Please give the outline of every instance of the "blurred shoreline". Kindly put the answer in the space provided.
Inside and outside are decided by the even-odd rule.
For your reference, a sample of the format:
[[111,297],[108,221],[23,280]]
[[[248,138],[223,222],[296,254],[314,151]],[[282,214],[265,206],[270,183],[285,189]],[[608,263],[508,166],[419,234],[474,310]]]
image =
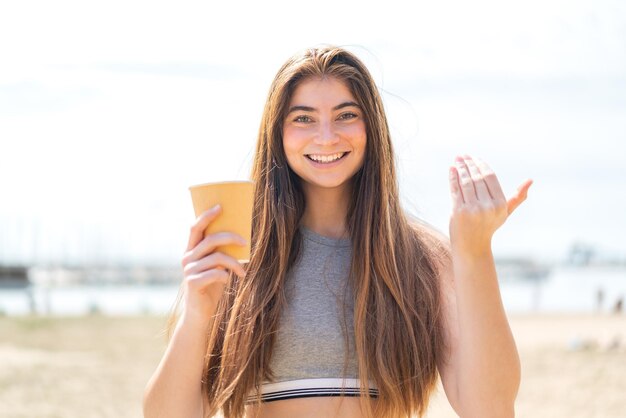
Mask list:
[[[162,315],[170,310],[178,292],[182,276],[182,268],[171,266],[150,266],[128,265],[114,266],[94,265],[85,267],[73,266],[68,267],[58,266],[25,268],[17,267],[0,269],[0,315],[82,315],[95,313],[114,316],[147,314]],[[577,259],[558,264],[546,264],[523,258],[496,259],[501,294],[507,313],[605,313],[622,311],[626,292],[626,265],[611,261],[588,260],[584,263]]]

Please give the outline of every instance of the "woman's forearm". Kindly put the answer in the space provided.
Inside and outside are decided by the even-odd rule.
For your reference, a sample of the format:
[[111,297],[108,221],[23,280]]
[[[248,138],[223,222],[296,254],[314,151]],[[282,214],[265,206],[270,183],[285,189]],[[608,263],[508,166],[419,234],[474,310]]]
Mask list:
[[202,410],[201,382],[204,359],[207,347],[206,335],[209,324],[208,320],[183,316],[176,327],[162,360],[147,385],[144,393],[143,408],[145,418],[173,418],[177,417],[192,418],[202,418]]
[[514,339],[503,307],[492,253],[490,245],[483,250],[469,255],[453,248],[452,253],[454,274],[456,286],[456,300],[459,330],[459,343],[455,353],[457,368],[457,387],[460,404],[464,413],[462,417],[506,417],[514,415],[513,408],[520,382],[520,362]]

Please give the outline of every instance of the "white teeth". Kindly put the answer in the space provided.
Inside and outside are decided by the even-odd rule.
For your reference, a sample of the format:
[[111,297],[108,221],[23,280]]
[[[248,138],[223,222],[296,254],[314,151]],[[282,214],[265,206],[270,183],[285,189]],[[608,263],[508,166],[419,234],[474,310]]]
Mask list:
[[342,157],[345,153],[335,153],[337,154],[327,155],[329,156],[323,155],[308,155],[309,158],[318,162],[321,162],[326,163],[334,161]]

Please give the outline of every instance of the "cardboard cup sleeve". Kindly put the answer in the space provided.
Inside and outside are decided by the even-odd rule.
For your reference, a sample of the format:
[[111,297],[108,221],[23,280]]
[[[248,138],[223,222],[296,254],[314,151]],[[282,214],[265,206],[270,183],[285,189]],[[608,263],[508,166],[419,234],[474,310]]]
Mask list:
[[204,212],[220,203],[223,212],[205,229],[205,235],[220,232],[233,232],[238,234],[248,241],[246,246],[234,245],[219,246],[216,250],[231,256],[241,262],[248,262],[250,258],[250,249],[253,199],[254,183],[249,181],[229,181],[231,182],[209,183],[197,185],[189,187],[196,218]]

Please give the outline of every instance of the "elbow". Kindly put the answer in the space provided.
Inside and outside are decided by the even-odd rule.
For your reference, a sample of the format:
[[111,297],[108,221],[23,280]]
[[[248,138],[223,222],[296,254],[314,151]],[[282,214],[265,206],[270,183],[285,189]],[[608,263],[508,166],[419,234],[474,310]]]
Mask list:
[[477,405],[475,404],[465,408],[458,408],[461,410],[455,410],[461,418],[515,418],[514,402],[501,402],[491,402],[484,404]]
[[498,408],[485,413],[483,412],[475,415],[471,415],[471,417],[492,418],[514,418],[515,414],[513,404],[508,407],[504,408]]
[[456,410],[460,417],[465,418],[511,418],[515,417],[515,403],[519,387],[520,380],[513,378],[507,385],[503,385],[497,390],[493,390],[488,393],[479,393],[467,394],[468,396],[460,398]]
[[186,399],[182,401],[178,400],[173,402],[171,398],[163,395],[161,388],[155,387],[151,380],[144,390],[142,402],[142,410],[144,418],[204,418],[204,407],[199,397],[197,405],[192,401]]
[[476,402],[476,399],[462,403],[461,410],[459,414],[462,418],[515,418],[515,395],[511,396],[501,395],[491,397],[480,402]]
[[471,417],[492,418],[515,418],[514,403],[502,403],[498,405],[492,405],[489,409],[482,411],[478,414],[471,415]]
[[150,404],[150,388],[148,385],[144,390],[142,402],[142,407],[143,417],[146,418],[152,418],[155,416],[151,413]]
[[160,416],[155,409],[154,394],[152,383],[153,382],[149,382],[146,386],[143,393],[142,405],[143,417],[146,418],[157,418]]

